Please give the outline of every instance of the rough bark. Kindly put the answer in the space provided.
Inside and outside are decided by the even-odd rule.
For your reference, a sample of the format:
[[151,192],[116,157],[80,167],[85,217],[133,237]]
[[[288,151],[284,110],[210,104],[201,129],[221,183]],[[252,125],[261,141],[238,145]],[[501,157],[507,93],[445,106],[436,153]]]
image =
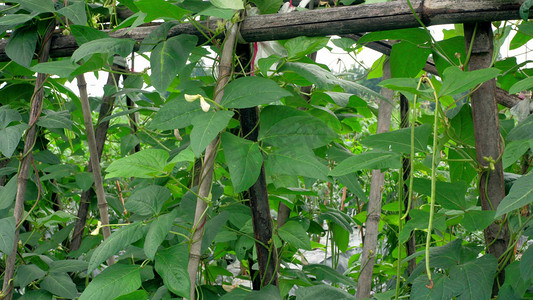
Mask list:
[[[82,240],[91,199],[96,195],[92,187],[88,190],[82,192],[78,210],[76,223],[73,232],[73,234],[70,245],[70,250],[74,251],[80,248]],[[109,121],[102,122],[103,119],[112,113],[115,97],[109,96],[103,96],[100,108],[98,122],[95,132],[96,146],[98,159],[100,160],[103,152],[103,148],[106,140],[108,127],[109,127]],[[119,80],[120,75],[110,73],[107,82],[108,85],[112,85]],[[89,160],[87,172],[92,172],[92,161]]]
[[[7,255],[2,292],[1,291],[2,299],[8,300],[12,299],[13,293],[13,277],[15,268],[19,238],[19,227],[24,209],[24,204],[27,182],[29,178],[29,171],[33,162],[33,148],[37,132],[36,123],[41,113],[43,104],[44,92],[43,86],[47,76],[46,74],[39,73],[35,83],[34,94],[31,105],[28,123],[30,127],[27,131],[25,139],[24,148],[17,179],[17,191],[14,210],[15,223],[17,226],[15,230],[13,249],[11,253]],[[38,60],[40,62],[46,62],[49,58],[49,52],[51,45],[50,39],[46,38],[52,33],[55,23],[50,23],[48,28],[44,35],[45,37]]]
[[[86,132],[90,155],[90,158],[94,180],[94,184],[100,216],[100,220],[102,225],[102,232],[105,241],[110,235],[108,207],[103,186],[103,181],[100,166],[100,160],[98,157],[98,153],[94,130],[93,125],[90,106],[86,86],[86,82],[83,74],[76,76],[77,79],[82,109]],[[114,258],[110,257],[107,261],[109,266],[114,264]]]
[[[473,119],[477,162],[483,169],[480,174],[479,193],[483,210],[495,210],[505,195],[503,172],[501,157],[502,154],[497,104],[495,98],[495,80],[493,79],[482,84],[471,96],[472,115]],[[470,71],[490,67],[493,53],[493,34],[490,22],[474,24],[468,23],[464,24],[466,50],[472,46],[472,51],[468,67]],[[509,244],[509,231],[506,223],[502,219],[497,223],[493,223],[484,230],[485,241],[487,246],[487,252],[501,259]],[[505,277],[503,270],[497,276],[493,286],[493,296],[498,295],[499,285],[503,284]],[[495,161],[493,170],[489,167],[489,163],[485,158],[491,159]],[[469,44],[474,34],[473,46]]]
[[[411,11],[406,1],[392,1],[394,2],[379,3],[314,10],[292,12],[282,15],[274,14],[247,17],[242,23],[240,32],[243,39],[248,42],[287,39],[300,36],[316,36],[339,35],[405,28],[419,27],[420,25],[413,16]],[[450,24],[465,22],[492,21],[520,19],[519,9],[523,1],[519,0],[434,0],[430,1],[415,0],[411,2],[418,16],[427,25]],[[55,57],[70,56],[78,47],[73,36],[65,36],[57,35],[53,40],[51,55]],[[126,38],[132,38],[139,42],[157,27],[157,25],[131,29],[127,28],[110,33],[111,37]],[[191,23],[184,23],[173,28],[169,33],[169,37],[179,35],[184,33],[198,36],[202,44],[206,39]],[[0,61],[10,60],[5,53],[5,46],[8,42],[3,39],[0,43]],[[205,21],[202,25],[207,25],[215,31],[218,22],[211,20],[208,25]]]
[[[218,135],[206,148],[204,160],[200,174],[197,203],[196,207],[192,237],[189,252],[188,272],[191,284],[190,299],[195,299],[195,290],[198,267],[201,255],[201,250],[202,238],[204,230],[203,226],[206,220],[205,212],[207,208],[207,204],[203,199],[208,197],[211,191],[214,163],[218,147],[219,137]],[[238,29],[238,24],[234,24],[228,34],[222,50],[219,68],[219,77],[215,86],[214,94],[215,102],[220,103],[223,95],[224,89],[231,76],[233,68],[233,51],[235,46]]]
[[[358,282],[357,293],[357,299],[370,298],[370,294],[372,286],[372,279],[373,269],[375,262],[376,251],[378,235],[378,228],[381,212],[382,192],[384,181],[384,173],[379,170],[372,170],[371,183],[368,206],[363,249],[361,259],[361,268]],[[378,116],[377,133],[381,133],[389,131],[391,120],[392,109],[393,91],[383,87],[381,94],[390,101],[380,100]],[[388,60],[383,66],[383,80],[390,79],[390,66]]]
[[[408,181],[410,177],[411,172],[410,165],[410,158],[404,157],[402,159],[403,172],[402,176],[403,180],[403,191],[402,191],[404,207],[404,212],[412,208],[412,202],[409,208],[409,188]],[[405,128],[409,127],[409,103],[407,98],[402,94],[400,97],[400,108],[401,120],[400,127]],[[410,237],[407,241],[405,245],[407,250],[407,257],[413,254],[416,252],[414,232],[412,232]],[[407,270],[409,275],[413,272],[416,266],[416,260],[414,258],[408,261],[408,266]],[[405,222],[407,222],[411,219],[410,215],[407,215]]]

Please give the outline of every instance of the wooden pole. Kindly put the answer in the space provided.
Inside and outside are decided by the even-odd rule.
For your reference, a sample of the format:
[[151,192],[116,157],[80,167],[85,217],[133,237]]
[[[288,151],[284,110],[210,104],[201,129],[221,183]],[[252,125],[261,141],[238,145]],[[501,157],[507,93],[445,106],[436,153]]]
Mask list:
[[[204,161],[201,169],[198,192],[199,196],[197,200],[191,244],[189,250],[189,256],[188,271],[191,284],[190,299],[195,300],[195,289],[199,260],[200,262],[202,239],[204,230],[203,225],[206,221],[206,217],[205,213],[207,208],[207,203],[203,200],[208,197],[211,191],[214,163],[216,156],[220,137],[218,135],[206,148]],[[227,36],[221,53],[221,57],[219,67],[219,77],[214,89],[215,102],[220,103],[224,92],[224,89],[231,76],[233,68],[233,57],[238,29],[238,24],[233,24]]]
[[[370,294],[372,286],[373,273],[373,269],[375,262],[377,242],[379,233],[378,229],[381,213],[382,193],[384,182],[384,173],[379,170],[372,170],[371,183],[367,213],[367,219],[365,225],[365,231],[363,248],[361,262],[361,268],[358,282],[357,293],[357,299],[361,299],[370,298]],[[389,131],[390,127],[392,111],[392,103],[394,92],[386,88],[382,88],[381,93],[388,101],[380,100],[378,115],[377,134]],[[391,77],[389,61],[383,64],[383,80],[390,79]]]
[[[482,84],[471,96],[472,115],[473,119],[477,162],[482,169],[480,172],[479,193],[483,210],[496,210],[501,201],[505,196],[503,170],[501,157],[502,153],[497,104],[495,98],[495,78]],[[468,66],[470,71],[491,67],[493,51],[493,35],[490,21],[476,24],[468,23],[464,24],[466,49],[473,48]],[[487,252],[501,259],[509,244],[509,231],[506,223],[502,219],[497,223],[493,223],[484,230],[485,242],[487,246]],[[505,277],[503,270],[504,266],[498,266],[502,271],[498,274],[493,286],[493,296],[498,295],[499,285],[503,284]],[[470,45],[473,37],[473,44]]]
[[[103,186],[103,181],[101,173],[100,164],[95,136],[87,90],[87,85],[85,79],[84,74],[81,74],[76,77],[80,94],[80,99],[85,126],[86,133],[89,150],[95,189],[102,228],[104,240],[110,237],[109,218],[108,207]],[[112,255],[107,261],[109,266],[115,263]]]

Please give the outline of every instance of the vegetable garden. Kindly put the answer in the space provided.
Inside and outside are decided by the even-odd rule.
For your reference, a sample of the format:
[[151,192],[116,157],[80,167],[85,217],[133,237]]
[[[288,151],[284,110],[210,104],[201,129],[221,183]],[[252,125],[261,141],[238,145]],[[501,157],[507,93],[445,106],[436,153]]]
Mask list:
[[[303,1],[227,0],[14,0],[0,3],[0,269],[3,281],[0,299],[343,299],[524,299],[533,297],[533,224],[530,205],[533,200],[532,150],[533,146],[533,76],[530,60],[503,56],[506,51],[526,48],[533,35],[529,14],[532,0]],[[332,44],[354,59],[343,73],[334,72],[316,60],[318,50],[332,51]],[[91,73],[108,81],[94,97],[89,96],[86,75]],[[365,66],[360,57],[364,46],[384,54],[370,66]],[[452,23],[438,40],[427,26]],[[369,82],[379,78],[379,91]],[[145,70],[137,66],[147,61]]]

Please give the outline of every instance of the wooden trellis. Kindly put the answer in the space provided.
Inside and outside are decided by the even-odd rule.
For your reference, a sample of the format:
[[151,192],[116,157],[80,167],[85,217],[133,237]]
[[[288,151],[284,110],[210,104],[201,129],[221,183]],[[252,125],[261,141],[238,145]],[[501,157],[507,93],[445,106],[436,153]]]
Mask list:
[[[358,39],[360,33],[418,27],[420,23],[414,17],[410,5],[404,1],[342,7],[290,13],[282,16],[276,14],[246,17],[240,27],[240,37],[247,42],[253,42],[286,39],[301,36],[316,36],[339,35]],[[411,3],[414,11],[425,25],[451,24],[455,23],[484,24],[484,31],[476,34],[492,35],[489,22],[504,20],[519,19],[519,10],[523,0],[503,0],[499,1],[487,0],[418,0]],[[472,105],[474,112],[478,111],[478,118],[474,117],[474,123],[478,125],[480,116],[485,116],[496,109],[496,101],[508,107],[514,106],[519,100],[515,97],[502,90],[496,90],[493,80],[485,84],[473,96]],[[492,116],[490,120],[496,119],[491,124],[483,123],[483,127],[476,125],[476,144],[478,151],[478,163],[485,164],[482,156],[498,157],[501,153],[497,117]],[[50,57],[64,57],[72,55],[78,46],[73,36],[57,34],[51,40]],[[496,170],[491,171],[489,179],[499,181],[494,184],[490,183],[486,193],[490,196],[494,209],[503,196],[501,177],[503,173],[500,162]],[[159,25],[109,32],[110,37],[123,38],[130,38],[140,42]],[[185,23],[173,27],[169,33],[169,37],[185,34],[191,34],[199,37],[200,42],[206,42],[205,37],[191,24]],[[487,241],[497,240],[491,252],[497,256],[506,248],[505,232],[501,236],[489,227],[486,233]],[[491,49],[480,49],[474,45],[475,54],[471,63],[472,69],[483,68],[482,63]],[[390,53],[391,42],[377,42],[367,45],[385,54]],[[0,61],[10,61],[5,51],[8,40],[0,40]],[[485,90],[489,94],[490,106],[480,105],[481,92],[486,97]],[[430,60],[424,69],[432,73],[437,73]],[[358,293],[358,298],[367,298],[370,291],[370,282],[364,294]],[[212,29],[216,30],[216,20],[202,24]],[[495,134],[499,137],[490,143],[480,143],[481,139],[490,140]],[[472,26],[465,26],[465,34],[472,34]],[[490,209],[486,199],[483,209]],[[476,57],[482,62],[475,64]],[[368,266],[372,270],[373,263]],[[375,240],[373,246],[375,252]],[[378,239],[376,234],[373,238]]]

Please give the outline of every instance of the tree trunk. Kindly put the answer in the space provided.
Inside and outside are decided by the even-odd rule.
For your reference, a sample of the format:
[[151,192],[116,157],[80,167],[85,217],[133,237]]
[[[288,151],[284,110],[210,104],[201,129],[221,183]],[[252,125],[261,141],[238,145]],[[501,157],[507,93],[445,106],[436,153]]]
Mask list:
[[[403,189],[402,193],[403,197],[404,209],[406,212],[412,208],[412,202],[409,208],[409,188],[408,181],[410,177],[411,172],[410,165],[410,160],[414,158],[402,157],[403,175]],[[405,128],[409,127],[409,103],[407,98],[401,93],[400,100],[400,104],[401,122],[400,127]],[[407,252],[408,257],[416,252],[414,231],[413,233],[412,231],[410,237],[405,244]],[[416,266],[416,259],[414,258],[408,261],[408,266],[407,270],[409,275],[413,272]],[[409,214],[407,215],[405,221],[406,223],[411,219]]]
[[[76,223],[74,228],[70,246],[70,250],[73,251],[78,250],[81,244],[88,214],[90,202],[95,193],[92,187],[90,189],[82,192],[78,210]],[[99,114],[98,123],[95,131],[95,135],[98,159],[100,160],[103,152],[103,148],[105,144],[108,129],[109,125],[109,121],[101,121],[112,113],[115,97],[109,96],[103,96]],[[107,81],[107,85],[114,85],[120,78],[120,74],[109,73],[109,76]],[[89,160],[87,172],[92,172],[92,161]],[[119,68],[115,64],[114,68]]]
[[[188,272],[191,284],[190,299],[195,299],[195,290],[198,267],[201,255],[201,249],[202,239],[206,217],[205,212],[207,208],[207,204],[204,199],[207,198],[211,190],[214,163],[216,156],[220,137],[218,135],[206,148],[204,160],[200,174],[197,203],[196,208],[190,247],[189,252]],[[215,102],[220,103],[223,95],[224,89],[231,76],[233,68],[233,56],[239,24],[233,24],[227,35],[221,54],[219,69],[219,75],[214,92]]]
[[[483,169],[480,174],[479,193],[483,210],[496,210],[505,194],[501,154],[502,156],[498,114],[498,109],[495,97],[496,80],[492,79],[482,84],[471,96],[472,115],[473,119],[476,151],[477,162]],[[473,24],[469,23],[464,23],[466,49],[473,48],[468,66],[470,71],[491,67],[493,51],[493,34],[490,22]],[[501,259],[509,244],[509,230],[503,218],[497,223],[493,223],[484,230],[485,241],[487,246],[487,252]],[[500,266],[501,271],[497,276],[493,286],[493,296],[498,295],[499,285],[503,284],[505,277],[504,266]],[[494,160],[494,170],[490,168],[489,163],[485,158]],[[473,45],[470,45],[474,33],[475,35]]]
[[[35,82],[34,95],[32,100],[28,124],[30,124],[26,134],[23,153],[18,174],[17,191],[14,210],[14,215],[16,227],[14,237],[13,251],[7,256],[4,277],[2,294],[6,296],[2,299],[12,300],[13,292],[13,277],[15,268],[19,238],[19,227],[24,209],[24,204],[27,182],[29,178],[29,172],[33,159],[33,148],[37,132],[36,123],[42,111],[44,92],[43,85],[48,75],[39,73]],[[51,38],[49,38],[53,31],[55,22],[51,22],[44,35],[44,41],[38,60],[40,62],[47,62],[49,58],[49,52],[51,44]]]
[[[369,199],[363,249],[361,261],[361,269],[358,282],[357,295],[357,299],[370,298],[370,294],[372,286],[372,277],[375,260],[378,235],[378,227],[380,219],[382,196],[382,190],[384,182],[384,173],[379,170],[373,170],[372,173]],[[377,133],[381,133],[389,131],[391,120],[392,109],[393,91],[382,87],[381,94],[391,102],[380,100],[378,116]],[[383,66],[383,80],[390,79],[390,66],[388,60]]]

